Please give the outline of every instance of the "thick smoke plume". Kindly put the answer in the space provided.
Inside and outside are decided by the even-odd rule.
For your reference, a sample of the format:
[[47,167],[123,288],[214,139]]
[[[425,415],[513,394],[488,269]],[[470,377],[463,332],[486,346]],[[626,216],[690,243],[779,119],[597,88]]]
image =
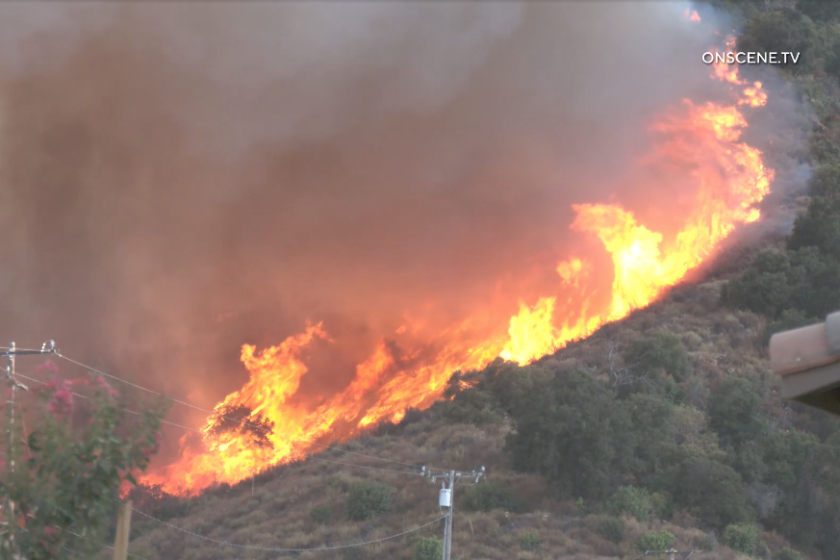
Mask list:
[[700,57],[716,40],[713,25],[695,25],[682,15],[688,5],[679,2],[631,3],[369,3],[280,2],[274,3],[3,4],[0,8],[0,187],[1,339],[29,345],[55,337],[63,351],[175,394],[189,394],[206,407],[243,383],[238,347],[243,343],[274,344],[302,328],[306,319],[321,320],[336,342],[317,347],[300,398],[343,389],[379,337],[400,327],[406,315],[441,325],[490,308],[502,321],[516,311],[518,298],[534,297],[557,282],[554,265],[573,250],[602,254],[599,243],[569,230],[573,203],[619,201],[653,227],[675,218],[690,195],[671,183],[626,183],[622,174],[646,148],[646,127],[655,114],[686,97],[702,101],[720,95]]

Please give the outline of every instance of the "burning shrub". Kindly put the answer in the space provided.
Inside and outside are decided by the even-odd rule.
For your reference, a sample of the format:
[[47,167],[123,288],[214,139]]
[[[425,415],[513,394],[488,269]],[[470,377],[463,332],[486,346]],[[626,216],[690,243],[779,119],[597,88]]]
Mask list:
[[351,484],[349,494],[346,503],[346,508],[348,519],[355,521],[363,521],[377,516],[386,513],[390,510],[391,488],[387,485],[372,481],[362,481]]
[[269,436],[273,435],[274,422],[257,415],[253,415],[251,409],[243,405],[223,405],[217,407],[210,419],[207,435],[213,437],[218,437],[224,434],[249,434],[249,443],[255,447],[269,449],[274,448]]

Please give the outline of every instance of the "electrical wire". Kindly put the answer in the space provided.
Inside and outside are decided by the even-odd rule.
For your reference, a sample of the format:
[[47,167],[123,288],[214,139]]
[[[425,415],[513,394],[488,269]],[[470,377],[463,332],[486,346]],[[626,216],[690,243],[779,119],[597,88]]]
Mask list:
[[479,528],[478,532],[482,534],[495,544],[495,545],[504,550],[516,556],[516,552],[507,546],[503,544],[491,536],[490,534]]
[[[68,529],[68,533],[78,538],[86,540],[91,540]],[[139,556],[129,553],[126,555],[130,558],[134,558],[138,560],[147,560],[143,557]],[[109,545],[105,543],[103,543],[99,546],[103,546],[111,550],[114,550],[114,547]]]
[[[362,465],[348,463],[322,458],[314,455],[310,455],[305,458],[323,462],[354,468],[399,474],[405,474],[417,476],[417,472],[399,470]],[[168,425],[203,434],[202,430],[163,420],[161,420],[162,423]],[[16,372],[16,376],[39,384],[46,385],[47,383],[41,380],[24,375]],[[90,397],[71,391],[73,396],[87,400],[91,400]],[[119,409],[133,415],[139,415],[142,413],[124,408]]]
[[400,533],[374,540],[358,543],[325,547],[303,548],[262,547],[258,546],[236,544],[206,537],[153,517],[138,510],[132,508],[132,511],[159,523],[160,524],[200,539],[224,546],[228,546],[243,549],[257,550],[269,552],[292,552],[323,551],[338,550],[365,546],[382,542],[403,536],[422,529],[443,520],[446,516],[439,517],[431,521]]
[[[199,433],[202,433],[201,430],[164,420],[160,423]],[[16,372],[15,376],[44,385],[48,384],[42,380],[41,380],[24,375]],[[71,391],[71,394],[76,397],[86,400],[91,400],[90,397]],[[141,415],[141,413],[125,408],[119,408],[123,411],[133,415]]]
[[[103,376],[126,384],[130,386],[151,394],[170,400],[175,403],[180,404],[205,413],[209,415],[217,415],[223,419],[241,423],[256,430],[267,432],[270,431],[262,426],[238,419],[220,415],[215,411],[204,408],[136,384],[113,375],[68,357],[56,351],[55,355],[69,362]],[[341,452],[381,461],[413,468],[420,468],[420,465],[407,463],[381,457],[355,452],[348,450],[339,449]],[[309,444],[322,447],[327,449],[334,448],[332,444],[324,444],[316,442],[309,442]]]

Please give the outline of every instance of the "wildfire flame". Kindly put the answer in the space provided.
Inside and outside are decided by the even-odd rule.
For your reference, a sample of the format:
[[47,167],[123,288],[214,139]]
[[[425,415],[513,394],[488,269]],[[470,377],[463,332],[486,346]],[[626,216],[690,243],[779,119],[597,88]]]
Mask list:
[[[498,357],[524,364],[550,353],[587,334],[606,322],[619,320],[638,308],[648,305],[710,255],[738,224],[753,222],[760,217],[755,205],[768,194],[774,173],[763,164],[761,151],[739,141],[747,122],[738,106],[763,106],[767,100],[759,82],[741,91],[734,106],[696,105],[687,99],[649,128],[660,139],[648,165],[682,161],[694,169],[686,180],[696,185],[696,195],[681,230],[667,235],[642,225],[631,211],[614,204],[579,203],[573,207],[576,214],[571,230],[596,236],[611,256],[614,269],[610,300],[599,309],[592,297],[592,262],[576,256],[557,264],[558,286],[568,297],[561,306],[556,295],[539,298],[532,306],[522,302],[518,313],[510,318],[507,334],[498,326],[490,335],[478,336],[480,320],[472,318],[438,333],[435,339],[410,350],[417,327],[403,325],[395,332],[401,344],[383,338],[367,360],[357,365],[355,379],[343,390],[315,408],[293,403],[294,396],[307,369],[300,352],[316,339],[330,340],[322,325],[311,325],[302,333],[258,352],[253,345],[242,346],[241,360],[251,376],[248,382],[218,405],[199,438],[184,436],[179,460],[149,473],[144,482],[161,484],[170,493],[191,494],[216,482],[238,482],[269,466],[303,457],[320,443],[347,439],[382,420],[399,421],[409,407],[425,408],[441,396],[453,371],[482,368]],[[715,66],[713,77],[737,87],[746,85],[735,68]]]
[[[747,105],[753,107],[760,107],[765,105],[767,101],[767,95],[762,89],[762,83],[758,81],[749,86],[749,82],[740,78],[737,65],[730,65],[724,62],[715,62],[713,65],[713,78],[726,82],[736,86],[746,86],[742,91],[742,96],[737,101],[739,105]],[[736,46],[736,40],[734,36],[729,36],[725,43],[728,51],[731,52],[735,50]]]
[[698,23],[702,22],[701,18],[696,10],[686,9],[685,13],[685,17],[689,19],[690,21]]

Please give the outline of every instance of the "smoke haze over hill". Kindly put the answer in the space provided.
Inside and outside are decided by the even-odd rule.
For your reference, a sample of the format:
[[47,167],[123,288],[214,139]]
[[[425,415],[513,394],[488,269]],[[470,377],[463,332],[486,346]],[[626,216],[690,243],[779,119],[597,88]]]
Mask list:
[[0,5],[0,192],[2,336],[27,346],[54,337],[67,355],[83,357],[207,405],[243,383],[238,348],[243,343],[274,344],[301,328],[306,319],[322,320],[337,343],[315,354],[300,399],[343,388],[378,337],[401,326],[406,312],[445,325],[491,303],[503,321],[515,311],[518,300],[558,281],[553,266],[572,249],[608,260],[598,242],[569,231],[573,203],[619,201],[656,226],[676,221],[690,194],[666,180],[624,181],[623,173],[647,147],[646,127],[654,114],[686,97],[702,100],[722,95],[699,59],[715,38],[712,25],[697,26],[683,17],[685,3],[304,3]]

